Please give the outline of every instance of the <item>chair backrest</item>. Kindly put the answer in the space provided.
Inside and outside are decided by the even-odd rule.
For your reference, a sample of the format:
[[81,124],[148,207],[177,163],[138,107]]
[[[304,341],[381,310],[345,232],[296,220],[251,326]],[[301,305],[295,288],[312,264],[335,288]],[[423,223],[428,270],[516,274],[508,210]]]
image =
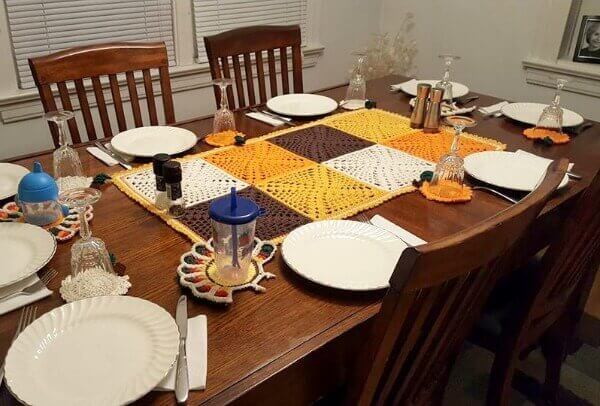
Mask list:
[[[175,119],[168,67],[167,51],[164,42],[138,43],[122,43],[98,44],[73,48],[44,56],[29,59],[29,63],[45,112],[58,110],[51,86],[56,85],[63,110],[74,110],[66,82],[73,81],[89,140],[94,140],[98,138],[94,124],[83,79],[91,79],[104,136],[109,137],[113,135],[101,81],[101,76],[108,76],[109,83],[119,131],[125,131],[127,127],[117,74],[125,73],[134,120],[135,127],[143,126],[138,94],[134,75],[134,71],[142,71],[150,124],[158,126],[158,119],[152,84],[151,69],[158,69],[166,124],[174,123]],[[68,122],[73,144],[81,143],[81,138],[75,117]],[[49,123],[54,145],[58,146],[58,133],[55,123]]]
[[500,273],[502,265],[513,245],[535,219],[564,176],[567,166],[566,159],[551,164],[544,179],[537,188],[519,203],[466,230],[438,241],[404,250],[390,280],[390,287],[384,298],[380,312],[374,321],[372,333],[355,371],[356,384],[350,387],[357,392],[349,396],[350,404],[370,405],[397,404],[424,404],[444,385],[450,368]]
[[[294,93],[303,93],[301,42],[301,31],[298,25],[290,26],[253,26],[235,29],[211,36],[204,37],[204,41],[212,78],[232,78],[230,68],[232,65],[238,102],[234,101],[232,87],[228,87],[227,98],[232,109],[264,103],[268,100],[265,79],[264,52],[266,52],[270,87],[270,97],[278,96],[278,90],[275,55],[277,50],[280,59],[281,89],[283,94],[290,94],[289,77],[288,50],[291,46],[293,87]],[[253,58],[255,62],[258,85],[259,103],[257,103],[255,92],[254,74],[252,68]],[[217,108],[220,104],[220,89],[214,88]],[[248,99],[247,104],[244,89],[244,75]],[[244,74],[242,72],[240,62],[240,55],[243,59]]]

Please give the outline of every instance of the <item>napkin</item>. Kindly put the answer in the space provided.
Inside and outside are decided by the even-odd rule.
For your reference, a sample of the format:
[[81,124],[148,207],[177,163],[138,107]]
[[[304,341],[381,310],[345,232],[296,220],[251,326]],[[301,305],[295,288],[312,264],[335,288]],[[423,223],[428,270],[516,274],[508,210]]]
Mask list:
[[509,104],[509,102],[505,101],[504,101],[485,107],[483,107],[479,108],[479,112],[485,115],[489,115],[493,112],[497,112],[493,114],[496,117],[500,117],[502,114],[500,110],[504,107],[504,106]]
[[[395,91],[399,91],[405,85],[413,82],[417,82],[417,80],[416,79],[412,79],[398,84],[394,84],[390,86],[391,90]],[[415,85],[416,87],[416,84]]]
[[117,161],[109,155],[103,151],[96,147],[86,147],[87,151],[92,155],[101,161],[105,164],[109,166],[113,166],[118,164],[118,161]]
[[[189,386],[190,390],[202,390],[206,388],[207,365],[207,320],[205,315],[200,315],[193,318],[188,319],[188,332],[186,342],[186,351],[188,370]],[[166,376],[154,389],[158,391],[173,391],[175,387],[176,364],[175,363]]]
[[263,122],[272,126],[279,126],[284,124],[285,122],[272,117],[262,113],[256,112],[248,112],[250,113],[246,113],[246,116],[250,117],[256,120]]
[[[53,292],[45,287],[31,295],[20,295],[10,298],[11,299],[0,300],[0,316],[11,311],[29,304],[51,295]],[[5,295],[14,293],[20,291],[29,286],[30,286],[39,281],[37,274],[33,274],[27,278],[6,287],[0,288],[0,297]]]
[[371,220],[372,224],[385,230],[395,235],[405,242],[408,246],[415,246],[420,245],[428,243],[427,242],[418,237],[399,226],[395,224],[383,217],[379,215],[375,215]]
[[[545,158],[529,152],[520,149],[515,152],[515,154],[526,156],[531,159],[532,159],[532,162],[539,162],[540,165],[544,165],[547,167],[552,161],[551,159]],[[568,167],[568,171],[571,171],[574,165],[574,163],[569,163]]]

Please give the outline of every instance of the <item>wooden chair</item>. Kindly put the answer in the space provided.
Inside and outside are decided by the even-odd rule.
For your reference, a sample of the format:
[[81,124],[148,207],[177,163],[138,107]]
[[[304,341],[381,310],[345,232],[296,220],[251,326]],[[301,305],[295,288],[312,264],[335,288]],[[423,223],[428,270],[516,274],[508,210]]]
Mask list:
[[540,186],[519,203],[464,231],[435,242],[406,249],[402,254],[390,280],[390,287],[384,298],[380,312],[374,321],[371,337],[361,353],[353,383],[349,387],[348,405],[407,405],[440,404],[451,366],[478,315],[502,268],[502,261],[507,258],[511,247],[534,220],[564,176],[567,166],[567,160],[553,162]]
[[[584,306],[600,263],[600,216],[597,205],[600,200],[600,171],[576,203],[563,228],[555,231],[557,237],[547,250],[540,261],[514,275],[525,288],[522,295],[517,295],[513,288],[504,295],[506,299],[502,306],[496,305],[483,316],[490,318],[489,313],[503,316],[497,322],[500,332],[495,334],[488,324],[478,323],[471,340],[495,353],[487,397],[489,405],[509,405],[512,383],[519,360],[524,357],[539,344],[546,359],[546,372],[542,394],[544,401],[554,404],[557,400],[562,362],[567,354],[567,348],[582,316]],[[503,307],[509,311],[500,311]]]
[[[67,82],[73,80],[89,141],[98,139],[84,84],[84,78],[90,77],[105,138],[113,135],[101,81],[101,76],[108,76],[119,131],[127,130],[127,125],[117,77],[118,73],[125,73],[134,120],[135,127],[143,126],[138,94],[133,71],[142,71],[147,105],[151,125],[158,125],[158,120],[150,69],[158,69],[159,74],[165,119],[167,124],[175,123],[175,119],[168,67],[167,51],[164,42],[146,43],[127,43],[123,42],[91,45],[73,48],[44,56],[29,59],[29,63],[45,112],[57,110],[55,98],[52,92],[52,85],[56,84],[62,108],[66,110],[73,110]],[[82,141],[75,117],[67,122],[74,145]],[[58,133],[55,123],[49,123],[54,143],[58,147]]]
[[[247,105],[251,106],[264,103],[268,100],[265,79],[265,71],[263,53],[267,53],[268,71],[270,87],[270,97],[278,96],[278,90],[275,55],[277,50],[280,58],[281,86],[283,94],[290,94],[287,49],[291,47],[294,93],[303,93],[301,42],[301,31],[298,25],[291,26],[254,26],[235,29],[215,35],[204,37],[205,46],[210,66],[211,75],[213,79],[223,78],[232,78],[230,70],[230,59],[233,67],[237,99],[237,105],[234,99],[232,86],[228,88],[227,96],[229,104],[232,109],[243,108]],[[252,55],[254,56],[258,83],[259,103],[256,102]],[[248,96],[248,103],[246,103],[244,84],[239,56],[243,56],[243,65]],[[215,99],[218,108],[220,104],[220,90],[215,86]]]

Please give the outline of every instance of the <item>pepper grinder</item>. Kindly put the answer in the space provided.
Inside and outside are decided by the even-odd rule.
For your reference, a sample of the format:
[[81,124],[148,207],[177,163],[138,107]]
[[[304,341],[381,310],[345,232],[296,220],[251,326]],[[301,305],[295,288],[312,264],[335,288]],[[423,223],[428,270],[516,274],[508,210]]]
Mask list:
[[420,129],[418,128],[423,128],[427,106],[427,101],[431,88],[431,84],[421,83],[417,85],[417,94],[414,106],[411,117],[410,127]]
[[424,123],[423,130],[424,133],[435,133],[439,132],[440,123],[441,119],[441,105],[443,98],[444,93],[444,89],[436,87],[431,90],[429,106],[427,112]]

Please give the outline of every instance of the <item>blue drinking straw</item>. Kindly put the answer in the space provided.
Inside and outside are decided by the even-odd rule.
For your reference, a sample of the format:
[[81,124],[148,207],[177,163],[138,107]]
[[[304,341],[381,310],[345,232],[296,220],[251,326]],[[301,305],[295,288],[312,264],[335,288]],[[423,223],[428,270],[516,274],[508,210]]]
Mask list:
[[[232,238],[233,248],[232,265],[237,268],[241,268],[240,267],[238,256],[238,244],[237,229],[235,224],[232,224]],[[236,188],[232,186],[230,197],[231,213],[234,217],[237,207],[237,199]]]

